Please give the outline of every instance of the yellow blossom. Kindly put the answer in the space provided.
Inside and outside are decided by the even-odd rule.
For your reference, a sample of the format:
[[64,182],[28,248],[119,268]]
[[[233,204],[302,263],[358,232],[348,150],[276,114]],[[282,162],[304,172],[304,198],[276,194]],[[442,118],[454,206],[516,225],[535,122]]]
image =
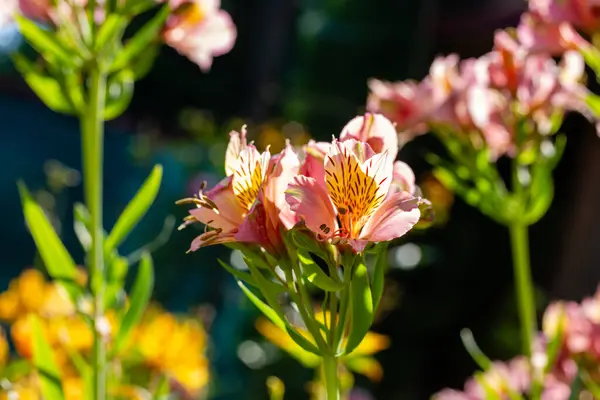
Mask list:
[[[373,381],[379,381],[383,375],[383,369],[377,360],[371,356],[390,347],[390,341],[388,337],[374,332],[368,332],[362,341],[352,353],[341,357],[341,362],[349,369],[365,376]],[[265,318],[259,318],[256,323],[257,330],[268,340],[295,358],[305,366],[309,368],[315,368],[319,366],[322,359],[318,356],[305,350],[297,344],[281,329]],[[322,311],[315,312],[315,319],[324,324],[329,324],[331,317],[327,311],[324,316]],[[298,329],[298,332],[312,342],[313,340],[309,333],[303,329]]]
[[178,320],[175,316],[160,309],[153,305],[146,313],[140,324],[135,329],[132,340],[125,352],[129,353],[131,351],[139,353],[147,366],[178,381],[189,393],[198,393],[207,385],[209,378],[209,364],[204,354],[207,340],[206,333],[200,323],[191,319]]

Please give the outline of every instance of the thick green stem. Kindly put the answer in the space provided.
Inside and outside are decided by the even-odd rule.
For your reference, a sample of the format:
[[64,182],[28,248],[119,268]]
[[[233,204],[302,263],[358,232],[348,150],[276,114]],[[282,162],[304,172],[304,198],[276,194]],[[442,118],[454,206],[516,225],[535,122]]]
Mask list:
[[323,356],[323,376],[325,388],[326,388],[327,400],[340,400],[340,395],[339,382],[338,371],[337,358],[332,356]]
[[105,276],[103,249],[103,207],[102,203],[103,183],[103,159],[104,121],[103,117],[106,85],[106,76],[96,67],[92,68],[89,75],[88,98],[87,106],[81,116],[83,168],[85,199],[91,218],[91,248],[88,255],[89,268],[91,277],[92,290],[94,295],[94,400],[106,400],[106,346],[103,337],[106,322],[104,314],[104,288]]
[[513,259],[514,277],[517,296],[518,308],[521,327],[521,337],[524,354],[531,357],[532,344],[537,328],[535,299],[531,273],[529,250],[528,231],[528,227],[518,223],[514,223],[509,226]]
[[[525,354],[530,357],[532,353],[532,344],[537,330],[536,307],[533,283],[531,273],[528,232],[528,226],[515,218],[509,225],[513,262],[515,285],[520,323],[522,347]],[[518,161],[514,158],[512,169],[512,184],[514,194],[518,200],[521,207],[524,201],[524,188],[519,176],[519,166]]]

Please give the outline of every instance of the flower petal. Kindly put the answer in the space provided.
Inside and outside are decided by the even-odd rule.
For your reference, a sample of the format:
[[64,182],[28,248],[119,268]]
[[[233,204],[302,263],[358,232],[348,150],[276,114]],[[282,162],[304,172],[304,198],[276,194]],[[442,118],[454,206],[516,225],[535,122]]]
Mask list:
[[268,169],[270,173],[264,186],[265,205],[269,220],[275,229],[281,222],[286,229],[291,229],[297,221],[295,216],[285,198],[285,192],[291,182],[298,173],[300,167],[300,163],[297,155],[288,141],[285,148],[282,152],[271,159],[271,164]]
[[239,157],[242,150],[243,149],[247,148],[246,131],[246,125],[243,125],[239,134],[237,131],[230,131],[230,140],[226,151],[225,160],[225,170],[227,176],[233,175],[234,171],[236,170],[239,163]]
[[361,233],[361,239],[365,239],[371,242],[385,242],[402,236],[408,232],[419,220],[420,216],[420,212],[418,208],[418,199],[406,192],[400,192],[394,194],[385,200],[366,223]]
[[392,186],[397,189],[407,192],[411,194],[414,194],[416,188],[415,185],[415,175],[412,169],[409,165],[402,161],[397,161],[393,164],[392,181]]
[[336,213],[327,192],[324,187],[313,178],[299,175],[295,177],[286,192],[286,200],[292,211],[296,214],[298,218],[304,220],[308,228],[319,235],[328,236],[332,234],[337,230]]
[[191,209],[190,213],[197,221],[214,228],[228,231],[236,228],[242,223],[246,210],[242,208],[236,198],[232,189],[232,179],[229,177],[224,179],[212,189],[204,194],[215,204],[216,208],[214,209],[203,207]]
[[396,129],[390,120],[380,114],[367,113],[363,116],[357,116],[345,125],[340,135],[340,140],[344,141],[348,139],[355,139],[359,141],[368,143],[375,153],[381,153],[387,150],[390,160],[395,160],[398,150],[398,139]]

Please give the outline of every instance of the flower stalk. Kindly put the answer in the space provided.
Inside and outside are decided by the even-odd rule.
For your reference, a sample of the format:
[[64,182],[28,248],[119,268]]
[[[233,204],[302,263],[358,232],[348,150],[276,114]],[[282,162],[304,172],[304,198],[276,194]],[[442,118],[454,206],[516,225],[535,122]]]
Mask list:
[[91,246],[88,256],[92,279],[92,286],[94,298],[94,357],[93,361],[94,381],[94,399],[101,400],[106,399],[106,347],[103,336],[104,308],[105,274],[103,250],[103,202],[103,149],[104,121],[103,116],[106,86],[106,76],[97,64],[89,70],[88,104],[87,109],[81,114],[82,148],[82,157],[84,180],[85,202],[90,212],[91,220],[90,232],[91,236]]
[[338,371],[338,362],[336,356],[323,356],[323,371],[324,385],[326,389],[327,400],[339,400],[340,398],[339,382]]

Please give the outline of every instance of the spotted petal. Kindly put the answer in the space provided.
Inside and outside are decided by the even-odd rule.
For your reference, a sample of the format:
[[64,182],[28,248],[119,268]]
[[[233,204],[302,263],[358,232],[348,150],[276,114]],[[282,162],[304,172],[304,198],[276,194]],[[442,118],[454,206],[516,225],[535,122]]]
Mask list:
[[337,229],[336,214],[331,201],[324,187],[313,178],[300,175],[295,177],[286,192],[286,200],[293,212],[295,212],[298,218],[304,220],[308,228],[317,234],[324,236],[331,236]]

